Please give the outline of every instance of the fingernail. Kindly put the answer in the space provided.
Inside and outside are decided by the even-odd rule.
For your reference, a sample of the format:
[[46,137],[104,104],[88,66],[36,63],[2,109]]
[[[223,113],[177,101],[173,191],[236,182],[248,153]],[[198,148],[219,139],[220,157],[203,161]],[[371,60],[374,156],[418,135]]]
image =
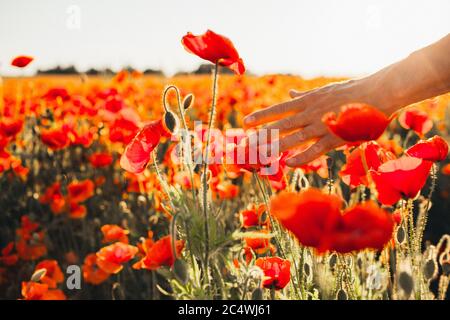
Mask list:
[[251,115],[244,118],[244,123],[246,124],[250,124],[254,122],[255,121],[255,117]]

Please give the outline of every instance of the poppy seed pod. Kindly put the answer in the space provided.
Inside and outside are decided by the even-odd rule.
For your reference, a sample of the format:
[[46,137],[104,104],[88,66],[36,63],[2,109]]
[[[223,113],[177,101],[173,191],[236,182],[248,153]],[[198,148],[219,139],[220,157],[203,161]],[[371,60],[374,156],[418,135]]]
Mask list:
[[194,101],[194,95],[192,94],[188,94],[184,99],[182,104],[184,109],[185,110],[192,106]]

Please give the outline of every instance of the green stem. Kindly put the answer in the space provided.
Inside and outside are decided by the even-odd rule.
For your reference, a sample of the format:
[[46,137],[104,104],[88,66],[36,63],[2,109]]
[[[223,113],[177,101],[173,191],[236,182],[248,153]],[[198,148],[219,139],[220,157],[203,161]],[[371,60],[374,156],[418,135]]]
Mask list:
[[[189,135],[189,133],[185,117],[185,114],[181,99],[181,95],[178,88],[174,85],[168,85],[164,91],[163,96],[163,105],[166,112],[168,111],[168,108],[166,100],[167,95],[170,90],[174,90],[176,92],[177,100],[178,107],[182,124],[186,134]],[[196,197],[193,172],[191,155],[190,140],[189,143],[186,143],[186,149],[185,151],[188,156],[187,162],[187,166],[189,173],[190,177],[192,194],[194,202],[196,201]],[[183,137],[180,135],[181,139]]]
[[209,151],[210,140],[211,136],[211,130],[214,119],[216,104],[216,100],[218,80],[218,71],[219,67],[217,62],[214,68],[213,82],[212,101],[209,120],[208,124],[207,137],[205,149],[205,155],[204,159],[202,179],[203,195],[203,211],[204,221],[205,243],[205,254],[204,263],[205,281],[209,284],[208,266],[209,254],[209,233],[208,210],[208,201],[207,197],[208,191],[208,179],[207,181],[208,173]]

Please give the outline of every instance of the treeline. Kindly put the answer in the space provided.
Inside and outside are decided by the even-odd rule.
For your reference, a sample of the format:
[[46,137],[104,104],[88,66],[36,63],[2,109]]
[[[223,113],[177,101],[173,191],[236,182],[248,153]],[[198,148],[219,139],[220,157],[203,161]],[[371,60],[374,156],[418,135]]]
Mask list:
[[[37,72],[37,75],[77,75],[81,74],[92,75],[102,75],[106,76],[118,73],[109,68],[103,69],[99,69],[91,68],[83,72],[78,70],[77,70],[75,66],[71,66],[65,67],[58,66],[48,69],[43,70],[39,69]],[[210,74],[212,70],[213,66],[212,64],[202,64],[196,70],[188,72],[189,71],[182,71],[177,73],[176,75],[201,74]],[[146,75],[154,75],[165,76],[162,70],[147,69],[141,72]],[[220,73],[233,73],[228,68],[223,68]],[[127,67],[123,69],[131,72],[137,70],[131,67]]]

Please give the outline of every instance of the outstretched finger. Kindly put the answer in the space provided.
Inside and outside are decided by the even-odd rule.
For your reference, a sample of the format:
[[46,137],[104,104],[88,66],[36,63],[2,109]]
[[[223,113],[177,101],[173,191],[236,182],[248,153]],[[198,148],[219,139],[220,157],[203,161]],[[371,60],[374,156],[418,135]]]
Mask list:
[[308,163],[314,160],[320,156],[337,147],[341,145],[345,144],[345,141],[331,134],[327,134],[321,138],[307,149],[305,151],[301,152],[293,157],[289,158],[286,162],[287,165],[293,167],[297,167]]
[[244,118],[244,125],[251,127],[274,121],[295,113],[302,111],[312,102],[311,98],[308,94],[308,96],[296,98],[289,101],[271,106],[267,108],[256,111],[249,115]]

